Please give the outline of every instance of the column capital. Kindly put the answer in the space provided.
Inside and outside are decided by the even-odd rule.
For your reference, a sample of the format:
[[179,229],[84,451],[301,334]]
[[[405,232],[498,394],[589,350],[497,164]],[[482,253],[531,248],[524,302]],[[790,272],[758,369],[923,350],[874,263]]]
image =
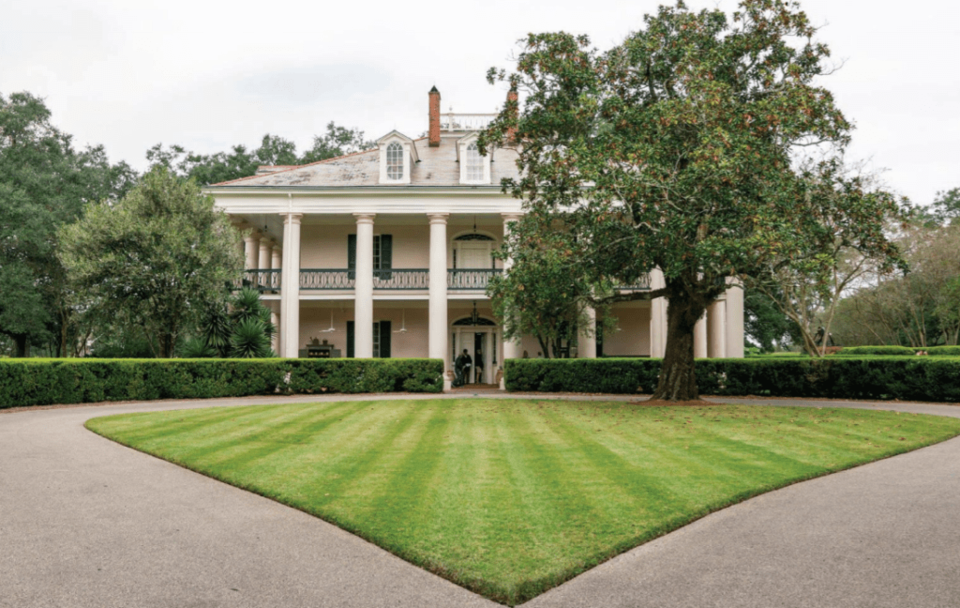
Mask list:
[[353,213],[356,219],[356,224],[373,224],[376,213]]
[[271,242],[271,248],[272,252],[279,253],[282,251],[282,247],[277,243],[275,242]]
[[284,219],[284,224],[300,224],[303,216],[303,214],[299,213],[285,212],[280,214]]
[[520,212],[502,212],[501,215],[505,223],[515,221],[519,221],[524,214]]
[[432,212],[427,214],[430,224],[446,224],[450,214],[443,212]]
[[259,235],[256,230],[244,235],[242,238],[245,243],[252,243],[260,240]]

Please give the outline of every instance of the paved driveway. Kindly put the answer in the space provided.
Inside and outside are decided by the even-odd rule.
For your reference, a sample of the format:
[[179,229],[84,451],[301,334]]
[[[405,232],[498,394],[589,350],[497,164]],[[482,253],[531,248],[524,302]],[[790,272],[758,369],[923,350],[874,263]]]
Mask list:
[[[124,412],[293,401],[317,401],[317,397],[259,398],[194,402],[153,402],[0,413],[0,606],[21,608],[47,606],[79,607],[352,606],[492,606],[496,605],[415,567],[362,540],[307,515],[113,443],[86,431],[82,425],[90,417]],[[531,601],[528,606],[765,606],[830,606],[960,607],[960,438],[928,448],[773,492],[725,510],[622,555]],[[960,416],[960,407],[885,403],[880,408]],[[761,401],[765,404],[799,404],[793,400]]]

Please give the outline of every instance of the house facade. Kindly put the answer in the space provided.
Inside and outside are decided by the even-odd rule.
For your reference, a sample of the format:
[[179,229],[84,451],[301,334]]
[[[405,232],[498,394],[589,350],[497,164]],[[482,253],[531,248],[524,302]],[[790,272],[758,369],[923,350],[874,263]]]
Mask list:
[[[505,271],[504,263],[491,257],[522,213],[521,202],[501,192],[500,179],[517,176],[516,150],[502,147],[480,156],[476,136],[494,115],[440,113],[440,93],[434,88],[428,93],[428,136],[416,140],[394,130],[377,140],[376,149],[295,167],[261,167],[257,175],[211,186],[205,189],[245,234],[246,282],[259,289],[279,328],[274,348],[282,357],[338,355],[352,357],[427,357],[443,359],[449,371],[457,354],[467,350],[476,363],[469,379],[470,383],[497,384],[505,358],[536,357],[541,349],[533,335],[517,341],[505,341],[484,291],[491,277]],[[569,347],[569,356],[663,356],[666,338],[666,303],[659,299],[616,304],[617,331],[599,338],[586,331]],[[695,330],[696,357],[743,357],[743,301],[741,288],[733,287],[710,308]],[[626,290],[648,290],[663,285],[658,271]]]

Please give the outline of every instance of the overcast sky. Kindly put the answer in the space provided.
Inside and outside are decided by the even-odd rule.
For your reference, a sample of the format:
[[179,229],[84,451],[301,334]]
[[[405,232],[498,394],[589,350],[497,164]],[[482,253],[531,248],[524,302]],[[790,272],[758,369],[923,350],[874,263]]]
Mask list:
[[[490,66],[509,67],[516,41],[530,31],[566,31],[588,34],[596,46],[605,50],[642,25],[641,15],[655,11],[658,0],[417,1],[206,2],[202,0],[2,0],[0,27],[0,95],[25,90],[44,97],[58,127],[74,135],[78,145],[103,143],[113,161],[123,159],[139,169],[146,168],[145,151],[155,143],[180,144],[195,152],[212,153],[240,143],[254,148],[266,132],[294,140],[302,150],[329,121],[361,128],[372,140],[395,128],[413,137],[427,130],[427,91],[435,84],[442,93],[442,111],[493,112],[506,95],[504,87],[487,85],[484,74]],[[851,157],[869,160],[890,187],[920,203],[930,203],[936,191],[960,186],[960,3],[955,0],[805,0],[801,3],[844,68],[823,82],[835,93],[840,107],[856,125]],[[689,0],[688,6],[733,9],[736,2]]]

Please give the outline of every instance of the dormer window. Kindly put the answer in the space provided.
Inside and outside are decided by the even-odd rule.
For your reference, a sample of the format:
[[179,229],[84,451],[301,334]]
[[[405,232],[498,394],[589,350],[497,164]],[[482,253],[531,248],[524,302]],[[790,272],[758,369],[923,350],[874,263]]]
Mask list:
[[407,185],[411,183],[412,168],[419,160],[416,144],[413,140],[396,131],[392,131],[377,141],[380,153],[380,174],[379,183],[383,185]]
[[467,180],[471,182],[477,182],[483,180],[484,176],[484,167],[483,158],[480,154],[476,143],[472,143],[468,145],[466,158],[467,168]]
[[474,132],[459,139],[457,143],[458,159],[460,166],[460,184],[491,184],[491,155],[481,155],[478,147],[477,140],[478,135]]
[[393,142],[387,148],[387,177],[391,180],[402,180],[404,172],[403,146],[397,142]]

